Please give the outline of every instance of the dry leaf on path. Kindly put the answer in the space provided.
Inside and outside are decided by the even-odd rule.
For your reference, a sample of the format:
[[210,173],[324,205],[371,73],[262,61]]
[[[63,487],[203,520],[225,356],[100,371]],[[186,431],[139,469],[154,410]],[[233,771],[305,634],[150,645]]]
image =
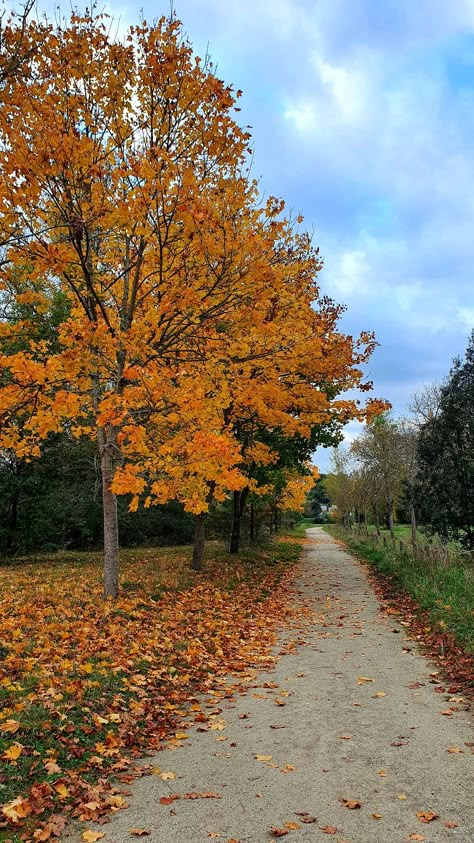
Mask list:
[[258,754],[253,757],[258,761],[263,762],[267,762],[272,760],[272,755],[260,755]]
[[105,836],[105,832],[96,832],[92,830],[85,830],[82,835],[83,840],[87,843],[94,843]]
[[357,683],[358,685],[362,685],[366,683],[371,683],[375,682],[375,679],[367,677],[361,676],[360,675],[357,679]]
[[446,828],[448,828],[452,829],[458,827],[458,823],[454,821],[446,821],[444,824]]
[[296,812],[296,815],[300,817],[301,822],[305,824],[312,824],[316,822],[317,818],[313,816],[306,812]]
[[181,799],[180,794],[173,794],[168,797],[161,797],[159,801],[161,803],[159,804],[168,805],[175,801]]
[[409,839],[415,841],[423,841],[426,839],[424,835],[418,833],[414,833],[409,835]]
[[358,809],[360,809],[362,804],[359,800],[349,799],[343,798],[339,798],[339,800],[344,806],[345,807],[351,810]]
[[275,698],[274,703],[279,706],[284,706],[287,704],[281,700],[277,698]]
[[415,814],[419,820],[424,823],[429,823],[439,818],[439,814],[435,812],[429,811],[430,812],[423,811],[419,811]]
[[320,830],[324,833],[328,834],[333,835],[337,833],[337,827],[336,827],[328,825],[324,827],[320,827]]
[[277,838],[285,836],[289,834],[289,830],[286,828],[271,827],[270,832],[273,836]]
[[134,828],[130,829],[130,834],[134,836],[147,836],[151,834],[151,829],[139,828]]
[[379,814],[381,813],[375,813],[375,812],[371,814],[372,818],[377,820],[381,819],[383,815]]
[[208,799],[212,798],[221,799],[221,794],[214,792],[189,792],[184,794],[183,799],[191,800],[200,799]]

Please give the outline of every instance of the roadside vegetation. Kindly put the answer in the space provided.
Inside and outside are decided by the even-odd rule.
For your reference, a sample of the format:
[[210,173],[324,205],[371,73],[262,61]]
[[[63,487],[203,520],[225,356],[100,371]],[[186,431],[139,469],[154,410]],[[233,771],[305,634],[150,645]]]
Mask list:
[[[402,550],[399,542],[375,543],[362,533],[354,532],[337,525],[327,526],[323,528],[336,538],[340,539],[358,556],[368,561],[377,571],[394,579],[395,583],[409,594],[423,610],[427,610],[435,630],[450,632],[470,653],[474,654],[474,567],[461,552],[453,552],[447,557],[443,554],[429,551],[422,556],[415,555],[409,544],[405,544]],[[408,528],[403,526],[399,533],[408,532]]]

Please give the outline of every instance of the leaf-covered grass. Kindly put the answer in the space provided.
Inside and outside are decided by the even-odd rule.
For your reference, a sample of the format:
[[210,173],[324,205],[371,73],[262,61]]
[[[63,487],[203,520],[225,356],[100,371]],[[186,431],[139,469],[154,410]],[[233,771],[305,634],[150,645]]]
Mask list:
[[454,634],[458,642],[470,652],[474,654],[474,566],[455,555],[451,556],[449,562],[432,559],[416,560],[408,548],[402,553],[398,547],[375,547],[361,536],[350,534],[338,527],[324,527],[335,537],[343,540],[345,544],[359,556],[367,560],[381,573],[395,578],[399,585],[408,592],[421,608],[428,611],[433,624]]
[[[221,677],[230,671],[240,677],[251,666],[267,663],[278,623],[286,613],[285,584],[301,548],[297,541],[283,540],[232,559],[219,545],[209,545],[209,560],[202,574],[189,570],[190,548],[129,550],[122,553],[121,596],[115,603],[102,601],[101,554],[63,553],[0,569],[0,806],[0,835],[11,839],[13,831],[21,827],[41,841],[56,833],[57,815],[71,810],[86,819],[95,819],[121,799],[110,785],[111,774],[127,782],[129,763],[145,749],[158,748],[164,740],[175,740],[177,723],[191,711],[206,723],[195,694],[201,692],[213,695]],[[8,831],[1,833],[1,822],[8,823]]]

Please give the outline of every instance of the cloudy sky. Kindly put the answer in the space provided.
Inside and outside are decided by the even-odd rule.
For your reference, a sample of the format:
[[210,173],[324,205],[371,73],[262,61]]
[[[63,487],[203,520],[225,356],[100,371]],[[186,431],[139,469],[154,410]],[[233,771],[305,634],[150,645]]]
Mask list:
[[[444,377],[454,356],[463,353],[474,318],[474,0],[174,0],[175,8],[200,56],[208,48],[222,78],[244,91],[241,118],[252,127],[255,151],[254,170],[266,192],[284,197],[289,207],[303,213],[326,262],[320,279],[323,292],[348,306],[342,328],[355,335],[362,329],[375,330],[380,345],[369,368],[376,394],[391,401],[397,413],[402,413],[412,392],[423,384]],[[135,6],[125,0],[110,7],[123,24],[136,21]],[[167,0],[144,1],[144,17],[151,20],[169,9]]]

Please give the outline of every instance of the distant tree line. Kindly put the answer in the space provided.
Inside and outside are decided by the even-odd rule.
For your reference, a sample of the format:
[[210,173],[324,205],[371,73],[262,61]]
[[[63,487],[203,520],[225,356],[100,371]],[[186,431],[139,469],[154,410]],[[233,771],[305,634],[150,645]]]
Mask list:
[[[347,450],[337,449],[333,456],[332,471],[324,479],[318,495],[327,494],[337,509],[337,518],[346,525],[355,520],[374,524],[378,532],[383,525],[394,535],[394,518],[397,513],[399,521],[412,523],[412,540],[416,541],[418,527],[430,536],[437,536],[444,542],[455,540],[470,551],[474,551],[474,331],[470,337],[464,359],[456,358],[446,379],[441,385],[429,385],[414,395],[409,408],[411,416],[399,420],[387,413],[368,424]],[[316,499],[314,490],[309,501]]]

